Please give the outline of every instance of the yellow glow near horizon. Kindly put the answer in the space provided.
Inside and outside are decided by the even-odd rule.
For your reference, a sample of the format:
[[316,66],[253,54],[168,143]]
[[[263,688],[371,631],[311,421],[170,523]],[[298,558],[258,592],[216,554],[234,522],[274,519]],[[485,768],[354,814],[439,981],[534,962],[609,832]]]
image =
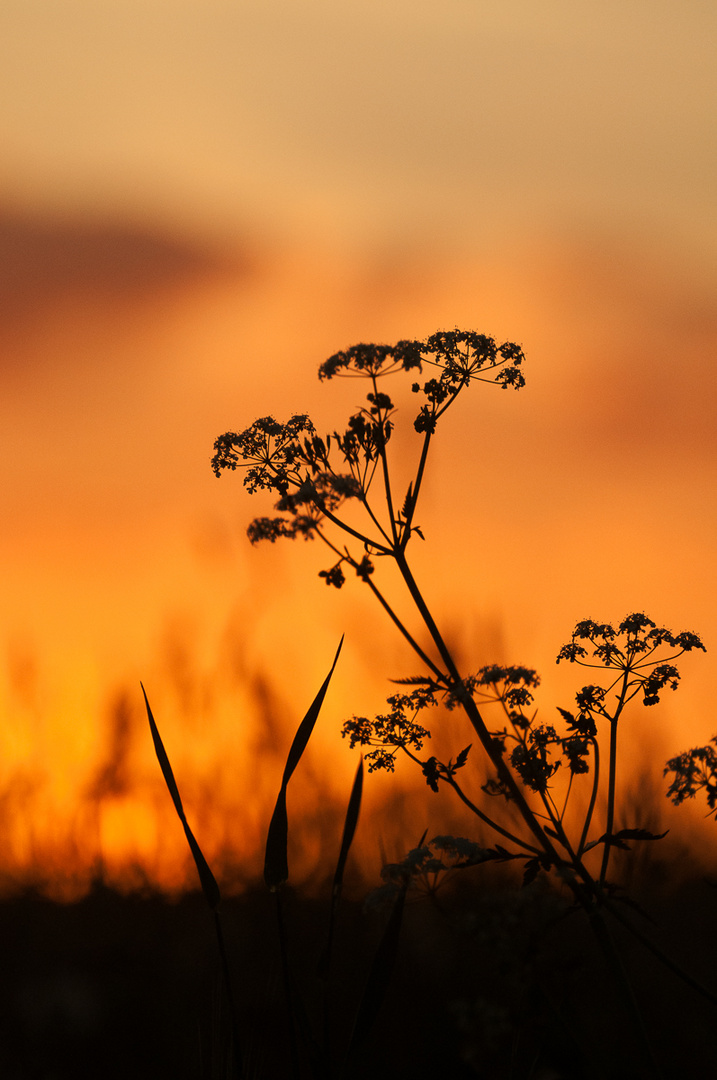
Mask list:
[[[594,256],[578,264],[570,249],[510,264],[395,262],[388,294],[376,272],[307,255],[247,286],[213,277],[129,323],[124,334],[72,302],[53,329],[51,312],[30,353],[45,373],[40,383],[32,366],[16,371],[14,397],[4,405],[16,433],[15,454],[2,463],[7,490],[15,492],[15,528],[1,538],[6,563],[14,568],[5,593],[6,680],[3,767],[8,836],[6,876],[59,871],[84,882],[99,858],[119,883],[137,882],[135,863],[156,883],[174,890],[189,878],[184,839],[159,775],[141,708],[139,679],[148,689],[186,801],[208,853],[259,870],[262,841],[292,731],[322,681],[341,632],[348,637],[329,703],[293,793],[298,866],[311,873],[312,828],[322,803],[342,806],[356,761],[338,735],[344,715],[380,709],[393,678],[416,666],[354,582],[337,594],[314,577],[323,564],[314,544],[251,549],[243,535],[247,521],[269,505],[245,496],[238,476],[215,480],[208,465],[214,436],[270,411],[280,417],[305,408],[327,429],[360,403],[360,383],[320,385],[314,377],[318,360],[355,340],[359,324],[368,339],[395,340],[406,325],[422,336],[452,319],[519,338],[526,349],[528,386],[519,394],[478,387],[446,423],[427,482],[421,520],[428,540],[414,551],[418,571],[468,670],[494,660],[534,665],[544,677],[540,714],[550,723],[554,704],[569,705],[581,674],[554,666],[554,657],[579,617],[615,620],[639,608],[675,629],[696,629],[709,645],[716,636],[712,550],[716,508],[706,495],[717,461],[707,390],[710,325],[682,312],[684,284],[666,269],[631,296],[631,270],[604,279]],[[646,765],[659,778],[665,758],[712,736],[706,709],[715,664],[710,654],[682,660],[683,687],[655,714],[637,709],[624,734],[626,790]],[[403,767],[395,791],[411,787],[414,808],[426,801],[424,783]],[[394,814],[394,846],[413,842],[412,818]],[[129,703],[124,737],[112,732],[118,694]],[[375,867],[377,834],[365,833],[362,858]],[[122,784],[105,790],[98,778],[121,765]],[[86,367],[90,339],[107,373]],[[392,785],[372,779],[370,789],[388,799]],[[693,815],[681,810],[675,827],[694,829]],[[402,418],[413,402],[396,388]],[[28,427],[30,401],[44,420]],[[263,331],[269,309],[277,322],[270,336]],[[105,378],[113,381],[113,396],[100,394]]]
[[[314,578],[323,563],[314,546],[250,550],[244,527],[265,506],[244,497],[239,479],[216,481],[208,467],[213,438],[260,415],[308,411],[327,430],[361,402],[360,385],[318,386],[315,369],[329,354],[359,341],[393,341],[459,325],[523,344],[529,385],[520,395],[479,391],[447,421],[425,489],[426,544],[415,556],[431,597],[469,667],[498,659],[537,667],[544,677],[543,711],[569,704],[571,682],[553,659],[579,617],[617,620],[633,609],[717,643],[715,536],[715,265],[714,188],[715,10],[699,3],[609,3],[589,11],[563,1],[453,4],[257,0],[244,4],[151,1],[105,4],[11,0],[3,10],[0,197],[2,394],[3,586],[0,760],[4,881],[35,872],[86,881],[98,859],[127,886],[135,857],[163,888],[180,888],[188,873],[184,839],[162,786],[140,706],[139,679],[147,685],[187,799],[211,853],[255,866],[292,729],[321,683],[341,632],[348,639],[305,780],[296,779],[296,823],[308,875],[324,802],[342,804],[355,764],[337,732],[344,713],[381,707],[388,677],[405,674],[406,653],[354,582],[337,595]],[[657,715],[640,715],[625,736],[627,784],[646,761],[658,776],[666,756],[711,737],[709,706],[715,664],[711,653],[683,662],[683,685]],[[396,809],[389,844],[415,839],[411,817]],[[377,780],[367,795],[377,822],[392,785]],[[363,846],[376,863],[376,827]],[[395,789],[412,788],[405,769]],[[411,798],[426,799],[420,778]]]

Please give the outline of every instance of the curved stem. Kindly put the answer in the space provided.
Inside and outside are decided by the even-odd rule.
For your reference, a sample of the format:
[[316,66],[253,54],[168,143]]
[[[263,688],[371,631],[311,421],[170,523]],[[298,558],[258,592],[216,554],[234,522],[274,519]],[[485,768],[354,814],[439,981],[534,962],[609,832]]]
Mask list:
[[372,510],[364,492],[360,500],[371,520],[385,540],[387,544],[392,546],[392,541]]
[[[456,792],[461,801],[481,820],[492,829],[513,843],[537,855],[541,854],[540,849],[534,847],[513,834],[488,816],[469,799],[455,780],[453,776],[441,774],[440,779],[449,784]],[[400,747],[412,761],[423,768],[425,763],[405,746]]]
[[[398,543],[398,539],[393,502],[384,434],[384,420],[379,412],[376,420],[377,448],[381,461],[385,497],[387,504],[392,538],[394,546]],[[379,394],[375,375],[372,375],[372,383],[375,395]]]
[[481,820],[489,826],[495,831],[513,843],[536,855],[540,855],[542,853],[540,849],[515,836],[506,829],[490,818],[473,803],[465,794],[462,789],[452,777],[442,777],[456,792],[461,801]]
[[712,1003],[717,1005],[717,995],[686,972],[674,961],[629,921],[609,898],[604,898],[604,905],[613,917],[618,921],[649,951],[666,967],[704,998]]
[[599,878],[599,882],[602,887],[605,883],[612,847],[610,840],[613,831],[615,803],[617,752],[617,732],[619,716],[625,699],[627,672],[623,680],[623,687],[617,707],[611,721],[609,756],[608,791],[606,822],[605,834],[607,839],[604,845],[603,854]]
[[591,737],[591,741],[593,745],[594,757],[593,782],[591,796],[577,851],[578,858],[582,858],[593,814],[597,796],[599,782],[600,766],[599,744],[595,737]]
[[562,810],[560,814],[560,820],[561,824],[564,819],[573,784],[574,774],[571,768],[570,777],[568,782],[568,786]]
[[400,551],[404,552],[411,535],[411,528],[415,510],[417,504],[425,470],[429,449],[432,434],[429,430],[425,435],[411,499],[407,512],[403,534],[400,544]]
[[397,549],[393,554],[405,583],[421,615],[451,678],[457,695],[467,716],[478,736],[483,747],[528,827],[538,841],[542,849],[554,865],[559,865],[562,861],[554,846],[544,831],[497,747],[472,697],[465,691],[462,678],[414,579],[403,552]]
[[380,554],[385,555],[393,554],[391,549],[372,540],[337,518],[332,512],[327,509],[321,498],[317,495],[314,499],[315,503],[322,515],[342,530],[357,539],[363,544],[373,549]]
[[415,640],[370,578],[365,576],[364,580],[398,629],[416,653],[444,686],[449,686],[449,681],[445,674],[430,658]]

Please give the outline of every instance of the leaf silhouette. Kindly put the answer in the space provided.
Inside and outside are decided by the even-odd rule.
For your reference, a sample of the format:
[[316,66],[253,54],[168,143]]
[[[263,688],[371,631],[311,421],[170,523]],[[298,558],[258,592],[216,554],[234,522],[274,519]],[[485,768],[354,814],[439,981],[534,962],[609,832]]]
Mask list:
[[144,698],[156,754],[167,786],[183,828],[195,862],[203,891],[209,905],[214,910],[218,907],[221,897],[218,885],[210,868],[197,842],[187,821],[180,795],[168,757],[150,707],[144,686],[140,683]]
[[286,803],[286,795],[288,783],[308,743],[321,708],[340,653],[344,638],[342,636],[330,670],[320,689],[298,728],[288,754],[280,789],[269,827],[265,854],[264,879],[267,887],[274,891],[288,880],[288,821]]

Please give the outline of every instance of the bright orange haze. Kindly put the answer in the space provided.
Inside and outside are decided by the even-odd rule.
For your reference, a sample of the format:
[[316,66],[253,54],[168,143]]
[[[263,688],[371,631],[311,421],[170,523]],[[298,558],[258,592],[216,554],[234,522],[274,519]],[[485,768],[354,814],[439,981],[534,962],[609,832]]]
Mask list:
[[[244,534],[249,520],[270,505],[245,494],[239,475],[215,479],[209,465],[214,437],[266,414],[310,413],[321,432],[340,427],[366,391],[357,381],[318,384],[315,370],[329,354],[362,340],[390,342],[459,326],[523,344],[528,385],[520,394],[477,385],[447,417],[437,439],[419,519],[427,542],[415,541],[415,573],[467,671],[493,661],[533,665],[544,677],[540,715],[551,724],[589,675],[553,663],[578,618],[614,621],[642,609],[659,623],[700,633],[709,651],[682,659],[683,686],[654,711],[636,705],[624,737],[620,788],[628,793],[646,769],[659,781],[665,758],[712,737],[717,617],[714,547],[717,458],[714,287],[658,250],[583,235],[469,256],[395,250],[373,257],[251,243],[217,257],[131,229],[72,229],[13,218],[3,229],[28,256],[7,288],[11,302],[2,333],[3,606],[0,759],[0,880],[5,891],[34,880],[56,895],[76,895],[99,869],[121,889],[147,882],[170,891],[195,883],[186,846],[154,757],[138,684],[144,682],[197,837],[227,888],[258,872],[264,836],[292,733],[330,666],[340,635],[345,648],[311,745],[289,789],[295,875],[326,871],[338,843],[340,816],[357,760],[339,734],[342,718],[379,710],[393,678],[421,671],[359,581],[331,591],[315,575],[331,563],[316,544],[251,548]],[[368,875],[419,839],[461,827],[447,798],[433,796],[406,761],[393,778],[369,777],[357,852]],[[703,855],[714,858],[714,824],[699,825],[703,808],[672,810],[662,798],[663,827],[699,838]],[[408,434],[396,436],[397,468],[408,472],[413,399],[392,386]],[[454,753],[471,740],[458,730]],[[396,606],[413,619],[403,596]]]

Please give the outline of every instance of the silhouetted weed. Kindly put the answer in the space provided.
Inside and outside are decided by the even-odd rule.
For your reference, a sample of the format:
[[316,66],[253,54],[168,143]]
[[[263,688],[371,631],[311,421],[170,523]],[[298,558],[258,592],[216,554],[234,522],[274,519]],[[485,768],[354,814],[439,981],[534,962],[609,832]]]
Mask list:
[[[214,473],[242,468],[248,493],[272,492],[276,515],[256,518],[248,527],[250,542],[288,538],[319,539],[331,553],[331,564],[318,574],[330,588],[343,589],[348,571],[367,587],[423,665],[422,673],[393,681],[402,688],[388,697],[386,711],[375,717],[351,716],[342,727],[351,747],[360,747],[370,771],[393,770],[399,752],[413,761],[434,793],[445,785],[481,823],[478,840],[442,834],[421,842],[401,861],[382,868],[383,885],[371,899],[391,905],[354,1022],[342,1048],[334,1046],[329,993],[324,992],[322,1021],[317,1026],[294,980],[281,891],[288,877],[286,787],[308,741],[337,660],[298,730],[289,754],[267,842],[265,882],[275,892],[293,1074],[320,1077],[370,1075],[377,1067],[364,1057],[367,1035],[389,986],[408,900],[422,890],[436,903],[436,889],[445,875],[472,874],[488,864],[521,867],[524,905],[517,908],[513,942],[527,923],[530,898],[551,897],[542,933],[564,932],[573,911],[583,912],[603,960],[602,978],[590,977],[592,990],[601,996],[602,1027],[590,1028],[577,995],[570,1001],[540,979],[528,961],[539,947],[532,935],[519,957],[505,951],[511,991],[456,998],[453,1004],[455,1028],[471,1046],[462,1056],[467,1076],[540,1076],[549,1040],[542,1028],[551,1023],[560,1034],[549,1052],[569,1076],[662,1076],[626,964],[627,953],[637,944],[713,1006],[717,998],[671,958],[638,923],[639,907],[611,875],[612,852],[664,837],[636,824],[616,827],[618,733],[624,714],[635,700],[650,708],[680,683],[675,661],[686,652],[705,649],[697,634],[660,627],[643,613],[630,613],[617,625],[582,619],[556,659],[592,671],[592,681],[577,691],[572,709],[558,707],[559,724],[538,722],[534,701],[539,675],[523,666],[486,665],[473,672],[462,672],[418,585],[407,556],[411,541],[425,537],[416,515],[430,451],[439,423],[458,396],[476,381],[519,390],[524,385],[522,348],[458,330],[392,346],[358,345],[332,357],[319,368],[320,380],[344,376],[368,381],[366,405],[349,418],[346,428],[321,437],[307,415],[294,415],[284,424],[269,416],[215,440]],[[412,425],[419,439],[413,478],[397,492],[389,453],[396,413],[385,379],[407,375],[419,403]],[[711,811],[717,797],[717,757],[709,746],[668,762],[676,777],[669,792],[676,803],[705,787]],[[319,961],[319,975],[329,985],[338,894],[361,799],[362,763],[350,799],[331,903],[326,947]],[[424,750],[442,710],[462,710],[471,739],[446,761]],[[219,892],[186,821],[171,771],[148,706],[157,755],[188,839],[210,907],[217,908]],[[394,563],[422,629],[411,629],[381,585],[380,560]],[[612,1037],[620,1052],[620,1062],[603,1044]],[[580,806],[574,796],[582,784],[586,796]],[[496,928],[492,943],[499,954],[500,933]]]

